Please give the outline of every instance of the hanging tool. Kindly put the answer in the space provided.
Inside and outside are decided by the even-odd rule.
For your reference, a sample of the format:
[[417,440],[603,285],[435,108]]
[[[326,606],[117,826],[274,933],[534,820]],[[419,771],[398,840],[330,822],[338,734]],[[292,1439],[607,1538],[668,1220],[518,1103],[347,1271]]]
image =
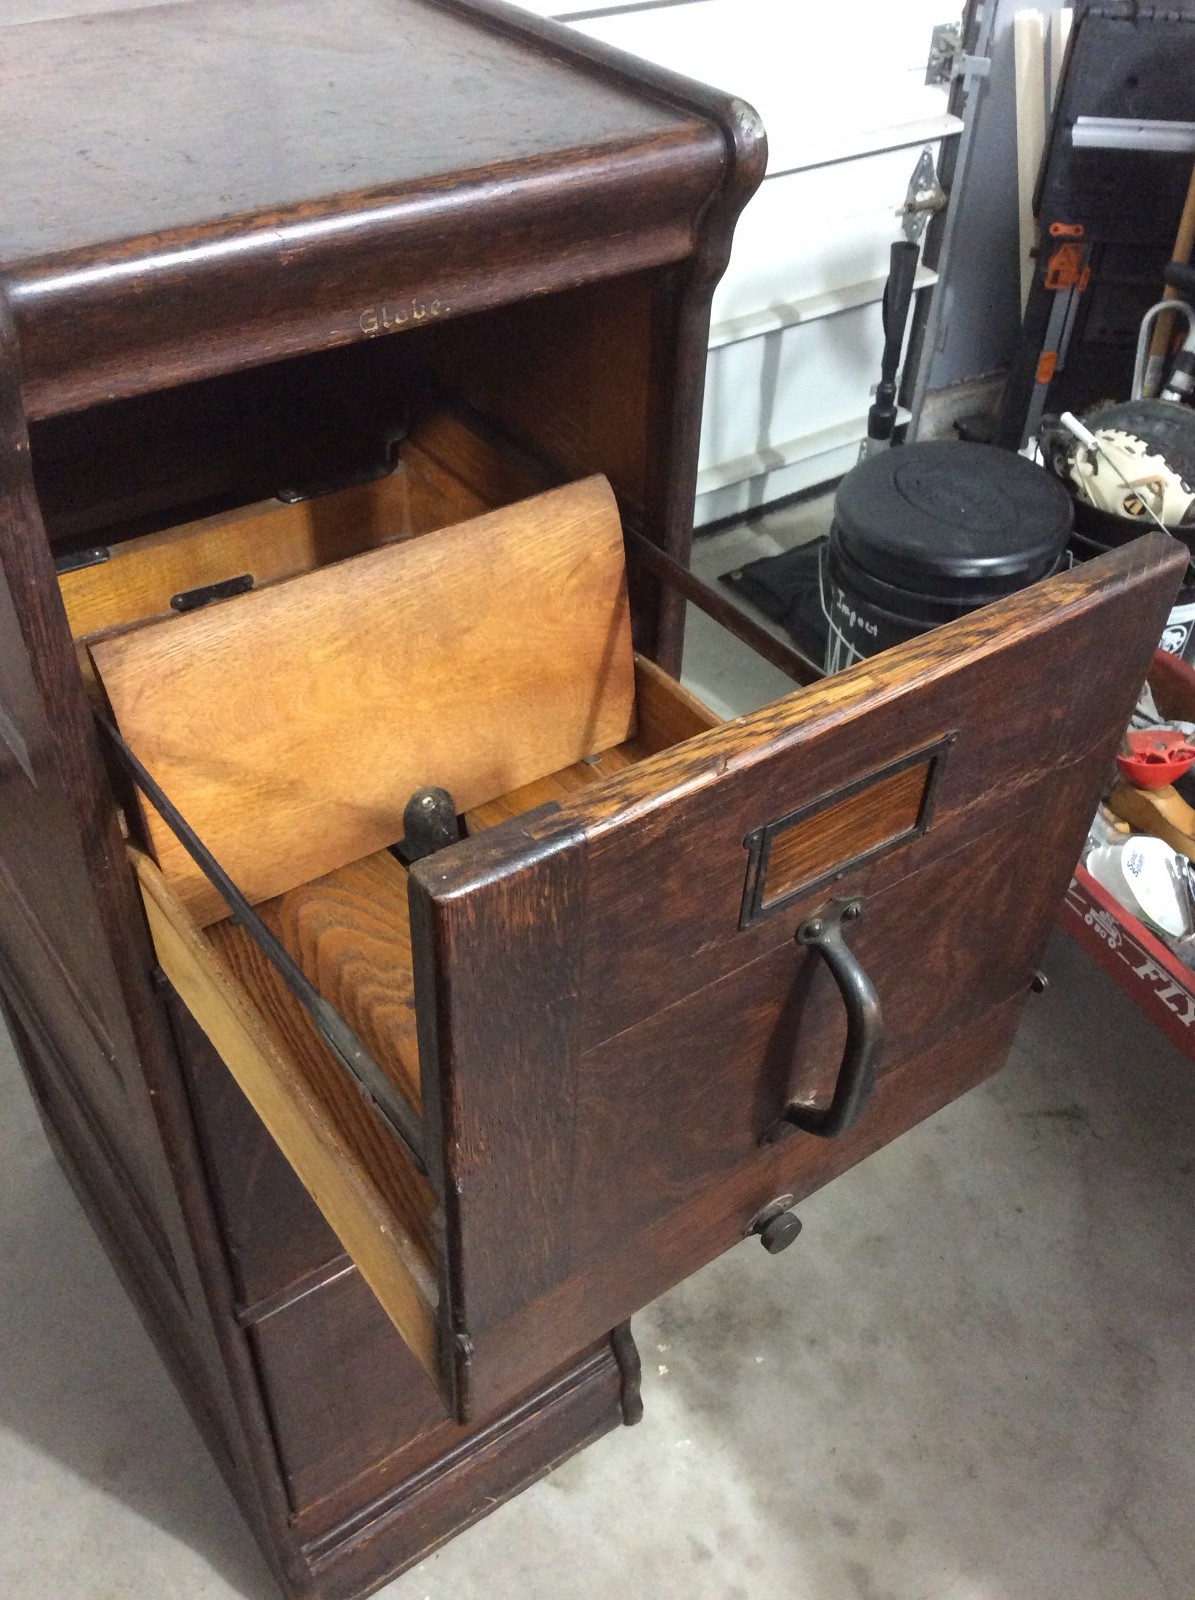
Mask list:
[[883,315],[885,341],[881,363],[881,374],[874,401],[868,413],[867,436],[861,445],[860,460],[890,447],[897,419],[897,379],[920,254],[919,245],[906,239],[892,243],[890,254],[890,270],[884,294]]
[[[1195,309],[1186,302],[1172,297],[1158,302],[1145,313],[1139,335],[1131,395],[1132,400],[1144,399],[1146,388],[1162,383],[1160,400],[1186,402],[1195,387]],[[1162,340],[1165,351],[1169,349],[1173,320],[1176,315],[1184,318],[1187,326],[1186,338],[1175,358],[1169,377],[1162,378],[1163,364],[1155,364],[1154,349],[1165,324]]]
[[931,216],[945,209],[949,200],[939,180],[931,146],[923,147],[909,182],[900,215],[904,240],[891,244],[890,267],[883,298],[883,324],[885,337],[880,380],[868,417],[867,436],[860,446],[860,461],[890,446],[897,419],[897,379],[920,258],[920,241]]
[[1057,372],[1064,364],[1081,297],[1090,282],[1090,252],[1084,224],[1055,220],[1048,228],[1048,236],[1055,242],[1047,259],[1044,282],[1054,298],[1036,369],[1034,387],[1026,414],[1022,443],[1037,435],[1045,408],[1050,386]]
[[[1154,325],[1143,381],[1142,394],[1147,397],[1158,393],[1170,344],[1173,324],[1172,317],[1159,315]],[[1195,243],[1195,168],[1193,168],[1172,252],[1171,265],[1185,266],[1190,262]],[[1168,281],[1163,296],[1164,301],[1177,301],[1179,290]]]

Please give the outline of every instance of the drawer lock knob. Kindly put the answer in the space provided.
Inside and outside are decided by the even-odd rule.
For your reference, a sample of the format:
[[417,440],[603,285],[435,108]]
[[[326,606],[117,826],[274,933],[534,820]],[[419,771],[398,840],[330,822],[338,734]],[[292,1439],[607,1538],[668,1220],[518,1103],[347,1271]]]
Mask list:
[[765,1249],[771,1254],[778,1254],[794,1242],[802,1230],[801,1220],[790,1210],[795,1198],[790,1194],[782,1196],[771,1202],[754,1217],[745,1231],[748,1236],[757,1235]]

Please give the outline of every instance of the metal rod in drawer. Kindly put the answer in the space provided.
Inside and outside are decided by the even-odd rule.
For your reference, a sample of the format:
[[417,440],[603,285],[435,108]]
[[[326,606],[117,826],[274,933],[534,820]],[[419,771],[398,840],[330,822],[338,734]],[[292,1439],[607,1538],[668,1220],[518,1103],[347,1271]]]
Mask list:
[[824,669],[810,657],[779,639],[635,529],[626,526],[624,531],[627,553],[677,591],[783,673],[799,684],[806,685],[819,681],[825,676]]
[[137,787],[144,793],[176,838],[229,907],[234,917],[275,968],[293,995],[310,1015],[322,1039],[354,1081],[360,1093],[398,1141],[421,1174],[427,1176],[423,1122],[338,1012],[320,993],[200,839],[107,716],[95,710],[96,722]]

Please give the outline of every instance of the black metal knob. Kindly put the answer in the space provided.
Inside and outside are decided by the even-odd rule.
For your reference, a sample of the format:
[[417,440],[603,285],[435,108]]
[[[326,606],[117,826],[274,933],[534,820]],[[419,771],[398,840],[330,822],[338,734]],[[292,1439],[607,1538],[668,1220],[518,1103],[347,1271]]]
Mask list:
[[747,1236],[758,1235],[765,1249],[772,1254],[779,1253],[794,1241],[801,1231],[802,1223],[790,1209],[794,1202],[793,1194],[785,1194],[768,1203],[750,1220],[744,1232]]
[[782,1213],[771,1220],[760,1229],[759,1236],[764,1248],[771,1254],[777,1254],[793,1243],[802,1230],[802,1222],[792,1211]]
[[394,849],[400,860],[408,866],[460,840],[463,833],[454,797],[441,787],[426,787],[415,792],[406,805],[403,816],[404,838]]

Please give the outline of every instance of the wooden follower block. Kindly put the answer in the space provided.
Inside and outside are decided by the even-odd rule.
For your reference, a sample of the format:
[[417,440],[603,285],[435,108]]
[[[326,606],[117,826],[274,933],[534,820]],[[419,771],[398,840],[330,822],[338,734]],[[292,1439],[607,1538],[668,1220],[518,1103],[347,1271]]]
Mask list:
[[[388,546],[217,605],[94,644],[93,658],[120,730],[193,828],[252,902],[269,898],[381,849],[401,837],[403,808],[413,791],[433,783],[449,790],[464,811],[623,741],[634,731],[635,683],[620,520],[606,480],[595,477],[402,544]],[[165,877],[201,927],[224,917],[228,909],[155,813],[147,812],[148,833]]]

